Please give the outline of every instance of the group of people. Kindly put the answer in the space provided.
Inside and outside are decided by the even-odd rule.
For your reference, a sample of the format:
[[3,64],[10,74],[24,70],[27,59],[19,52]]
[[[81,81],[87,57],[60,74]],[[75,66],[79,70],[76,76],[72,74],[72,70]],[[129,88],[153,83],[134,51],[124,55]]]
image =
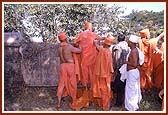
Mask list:
[[[75,110],[79,110],[83,107],[88,107],[90,102],[94,103],[101,107],[105,111],[110,110],[111,104],[111,100],[113,97],[113,90],[116,90],[117,95],[115,106],[121,106],[124,104],[125,108],[130,111],[134,111],[139,109],[139,104],[142,98],[141,91],[147,91],[154,86],[158,88],[163,88],[164,73],[163,52],[164,47],[163,43],[164,39],[164,32],[156,38],[150,39],[150,33],[148,29],[140,31],[141,38],[136,35],[130,35],[130,36],[127,42],[124,35],[118,35],[118,44],[112,46],[115,37],[109,34],[104,38],[101,37],[92,31],[92,25],[89,21],[84,23],[85,30],[82,32],[75,38],[74,45],[71,45],[67,40],[67,36],[65,32],[61,32],[57,35],[60,41],[59,53],[60,59],[60,79],[56,94],[58,98],[58,102],[57,107],[61,107],[61,98],[68,95],[73,99],[69,104],[70,107]],[[153,71],[155,74],[153,83],[151,75]],[[82,83],[82,88],[78,87],[78,83]],[[113,88],[110,86],[114,86]]]

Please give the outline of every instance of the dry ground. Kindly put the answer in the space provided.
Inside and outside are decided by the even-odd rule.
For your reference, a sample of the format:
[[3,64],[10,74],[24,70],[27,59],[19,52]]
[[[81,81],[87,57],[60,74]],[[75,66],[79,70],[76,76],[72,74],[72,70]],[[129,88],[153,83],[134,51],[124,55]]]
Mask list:
[[[57,97],[55,96],[57,87],[32,87],[24,86],[26,87],[22,88],[22,91],[17,91],[13,89],[11,96],[9,93],[5,93],[4,103],[4,107],[5,111],[73,111],[70,107],[69,109],[68,102],[69,102],[71,98],[67,96],[68,97],[63,98],[62,104],[62,108],[58,109],[56,107],[57,101]],[[143,99],[140,105],[140,107],[139,111],[161,111],[161,101],[158,96],[158,90],[154,88],[151,91],[145,94],[143,94]],[[92,103],[89,104],[91,105],[87,108],[82,108],[81,111],[103,111],[101,108],[96,105],[95,105]],[[114,104],[116,96],[115,92],[114,94],[114,98],[111,101],[112,106],[110,110],[111,111],[127,111],[124,109],[124,105],[123,107],[115,107]]]

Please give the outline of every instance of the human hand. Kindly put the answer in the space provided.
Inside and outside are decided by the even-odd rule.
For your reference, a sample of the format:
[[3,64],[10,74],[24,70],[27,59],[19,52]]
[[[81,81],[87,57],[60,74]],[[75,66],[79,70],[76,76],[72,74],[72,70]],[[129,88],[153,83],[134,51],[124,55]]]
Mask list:
[[164,90],[163,89],[159,92],[159,96],[161,100],[164,93]]

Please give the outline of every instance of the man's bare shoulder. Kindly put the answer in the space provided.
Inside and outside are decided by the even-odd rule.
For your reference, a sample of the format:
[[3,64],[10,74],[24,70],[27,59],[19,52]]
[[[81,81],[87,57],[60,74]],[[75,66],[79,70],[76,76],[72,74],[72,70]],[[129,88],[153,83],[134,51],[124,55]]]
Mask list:
[[59,51],[62,50],[62,46],[61,45],[58,49]]
[[76,47],[71,44],[70,43],[67,47],[71,48],[75,48]]

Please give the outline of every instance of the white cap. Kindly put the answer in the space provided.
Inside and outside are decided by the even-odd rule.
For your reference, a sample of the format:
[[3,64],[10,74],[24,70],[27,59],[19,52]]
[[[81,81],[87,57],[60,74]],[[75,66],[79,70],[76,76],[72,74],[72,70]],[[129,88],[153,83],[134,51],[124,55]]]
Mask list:
[[130,35],[129,41],[130,41],[134,43],[138,43],[138,41],[139,41],[141,37],[139,37],[135,35]]

